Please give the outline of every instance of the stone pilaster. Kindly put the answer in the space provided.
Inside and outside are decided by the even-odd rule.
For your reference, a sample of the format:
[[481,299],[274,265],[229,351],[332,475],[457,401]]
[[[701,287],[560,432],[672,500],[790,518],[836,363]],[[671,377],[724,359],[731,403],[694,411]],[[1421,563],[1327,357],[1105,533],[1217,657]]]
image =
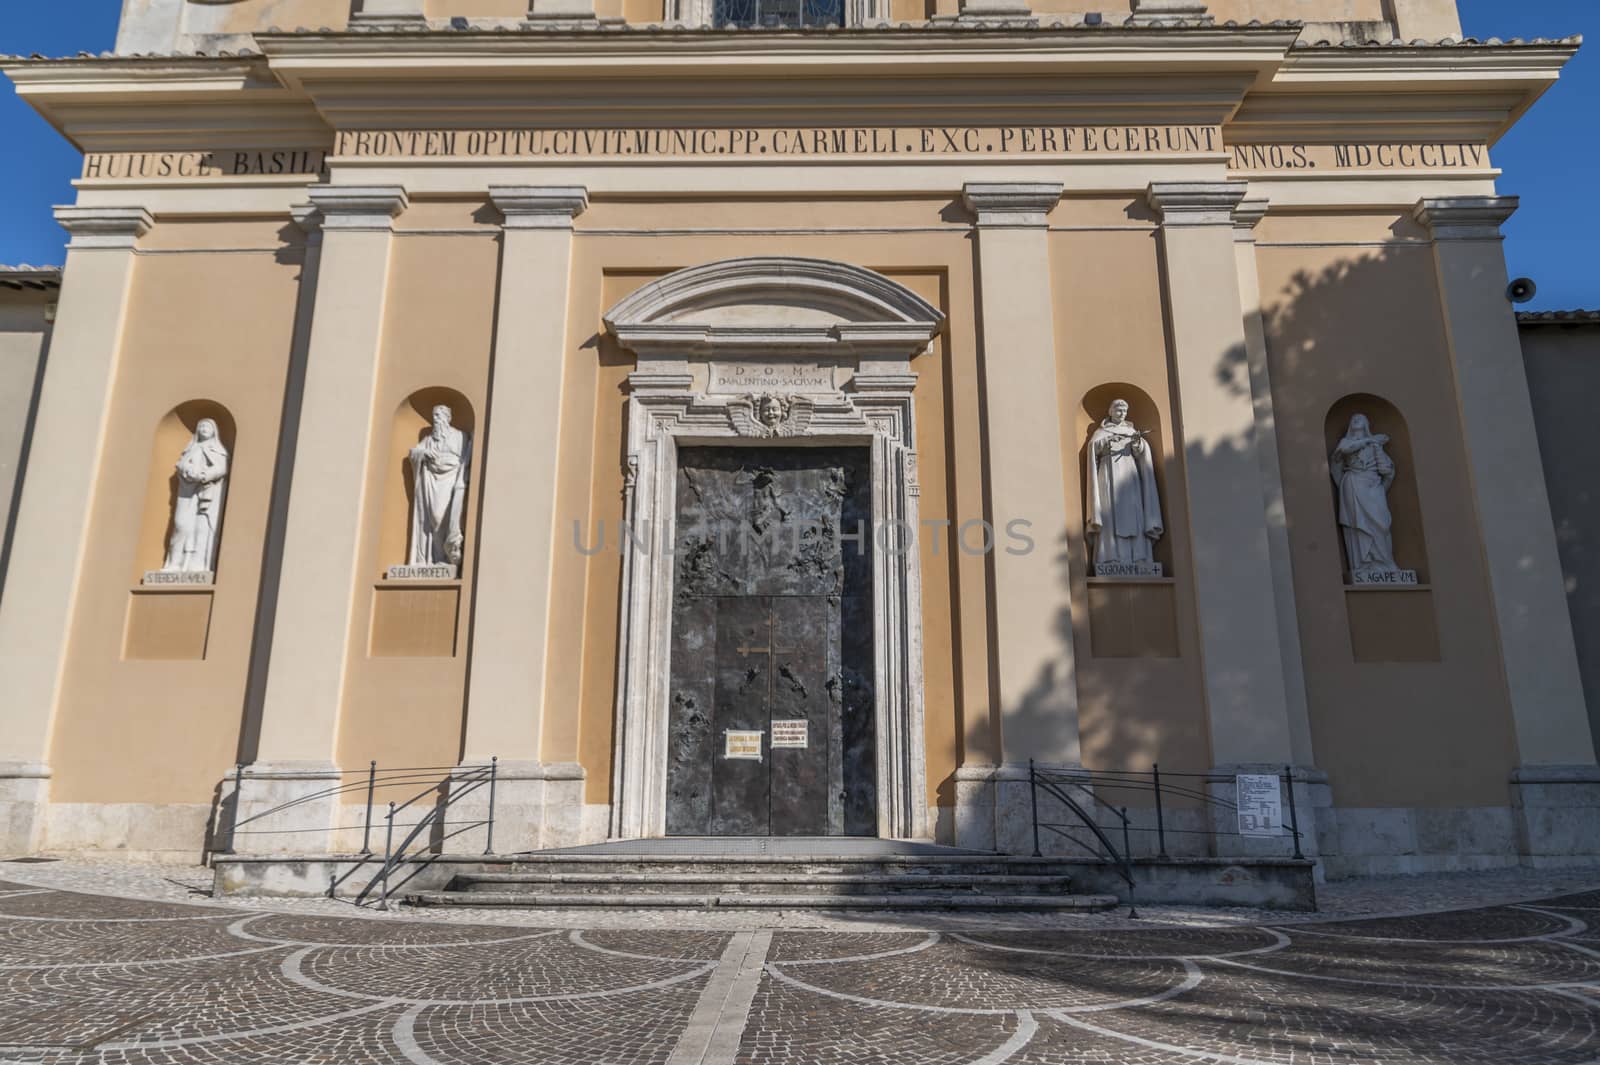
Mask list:
[[[1241,297],[1256,442],[1267,525],[1267,536],[1291,750],[1294,769],[1293,781],[1304,854],[1314,855],[1322,852],[1321,840],[1333,835],[1331,790],[1325,773],[1316,768],[1288,536],[1271,382],[1262,312],[1254,230],[1268,212],[1267,200],[1243,200],[1234,211],[1233,238]],[[1280,772],[1283,766],[1274,766],[1269,771]]]
[[[1213,764],[1222,773],[1238,767],[1271,766],[1278,772],[1294,758],[1284,672],[1263,465],[1234,238],[1235,212],[1245,194],[1243,182],[1164,182],[1152,184],[1147,199],[1161,217],[1162,266],[1176,388],[1175,417],[1182,443],[1195,573],[1177,577],[1194,581]],[[1268,844],[1227,836],[1218,839],[1218,846],[1276,854],[1277,840]]]
[[497,790],[496,840],[502,849],[519,850],[575,841],[582,804],[582,768],[570,765],[544,766],[541,746],[553,569],[558,536],[555,508],[564,375],[567,353],[566,314],[570,284],[574,219],[588,206],[583,187],[492,187],[491,200],[504,216],[495,353],[482,447],[482,513],[477,552],[464,765],[479,765],[497,756],[503,771]]
[[1524,860],[1570,860],[1574,855],[1600,856],[1600,788],[1548,497],[1513,307],[1506,296],[1507,278],[1499,228],[1518,206],[1516,197],[1455,197],[1420,201],[1414,215],[1430,232],[1476,516],[1490,582],[1520,766],[1509,785]]
[[1271,384],[1261,303],[1254,231],[1269,209],[1266,200],[1245,200],[1235,209],[1233,230],[1235,257],[1240,288],[1255,437],[1266,522],[1272,584],[1293,759],[1296,766],[1314,766],[1304,667],[1298,624]]
[[1060,199],[1061,185],[1050,183],[984,183],[964,186],[964,203],[976,216],[979,303],[993,547],[993,601],[1002,765],[995,767],[964,766],[958,775],[957,836],[962,845],[992,845],[1011,854],[1033,852],[1026,765],[1030,759],[1055,768],[1080,765],[1077,693],[1068,578],[1059,545],[1067,525],[1062,427],[1046,217]]
[[24,474],[5,596],[0,602],[0,677],[4,677],[5,727],[0,733],[0,853],[24,853],[42,846],[49,789],[49,745],[94,503],[94,492],[135,268],[135,245],[154,223],[144,207],[68,207],[57,207],[56,218],[70,234],[62,291],[39,399],[32,446],[32,468]]
[[309,193],[324,231],[287,518],[268,672],[255,762],[244,770],[235,824],[289,800],[305,800],[291,810],[242,824],[234,839],[235,850],[259,852],[327,850],[332,840],[315,830],[334,826],[340,801],[322,794],[339,783],[335,746],[357,580],[356,561],[365,512],[366,481],[387,294],[393,220],[407,205],[406,192],[398,186],[314,186]]

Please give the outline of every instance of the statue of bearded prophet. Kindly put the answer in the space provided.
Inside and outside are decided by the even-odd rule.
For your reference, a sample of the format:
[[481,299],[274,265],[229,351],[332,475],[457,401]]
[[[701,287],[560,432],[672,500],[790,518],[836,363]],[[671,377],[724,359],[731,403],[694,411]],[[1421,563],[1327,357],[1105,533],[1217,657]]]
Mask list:
[[428,436],[409,451],[414,486],[409,561],[410,566],[460,565],[464,544],[462,521],[471,451],[471,435],[451,425],[452,413],[448,406],[440,405],[432,409],[432,428]]

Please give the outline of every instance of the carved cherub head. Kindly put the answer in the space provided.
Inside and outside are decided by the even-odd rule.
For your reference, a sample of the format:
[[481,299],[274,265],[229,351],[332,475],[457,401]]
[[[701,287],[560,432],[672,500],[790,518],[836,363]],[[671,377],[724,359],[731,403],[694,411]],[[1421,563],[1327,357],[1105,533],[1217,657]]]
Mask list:
[[754,404],[758,420],[769,430],[773,430],[783,423],[787,416],[787,410],[784,401],[777,395],[766,393],[757,398]]

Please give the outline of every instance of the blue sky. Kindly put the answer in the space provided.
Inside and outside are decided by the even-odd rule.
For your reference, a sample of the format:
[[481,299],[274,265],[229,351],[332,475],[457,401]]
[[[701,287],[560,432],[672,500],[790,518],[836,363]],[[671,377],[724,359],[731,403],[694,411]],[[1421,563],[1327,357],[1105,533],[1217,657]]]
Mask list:
[[[1525,37],[1582,34],[1591,42],[1566,70],[1562,80],[1496,148],[1493,160],[1504,170],[1500,191],[1521,196],[1523,205],[1507,227],[1507,253],[1511,274],[1534,277],[1541,291],[1529,308],[1600,307],[1600,215],[1591,209],[1587,195],[1600,173],[1600,0],[1459,0],[1466,33],[1473,36]],[[7,146],[9,163],[0,170],[0,202],[7,205],[0,231],[0,262],[61,263],[63,235],[51,218],[50,205],[72,200],[71,180],[78,170],[78,154],[6,88],[0,95],[0,142]],[[0,53],[62,55],[111,49],[121,0],[53,0],[45,5],[4,0],[7,9],[0,24]]]

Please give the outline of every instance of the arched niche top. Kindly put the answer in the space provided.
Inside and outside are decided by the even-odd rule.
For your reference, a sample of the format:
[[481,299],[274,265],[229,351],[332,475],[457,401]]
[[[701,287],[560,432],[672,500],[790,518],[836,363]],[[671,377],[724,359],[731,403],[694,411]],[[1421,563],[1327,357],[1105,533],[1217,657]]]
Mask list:
[[877,272],[842,262],[796,257],[750,257],[724,260],[678,270],[648,284],[616,304],[604,318],[606,328],[622,346],[643,357],[673,358],[706,357],[726,348],[751,354],[811,356],[833,354],[907,359],[923,351],[939,330],[943,314],[916,293]]

